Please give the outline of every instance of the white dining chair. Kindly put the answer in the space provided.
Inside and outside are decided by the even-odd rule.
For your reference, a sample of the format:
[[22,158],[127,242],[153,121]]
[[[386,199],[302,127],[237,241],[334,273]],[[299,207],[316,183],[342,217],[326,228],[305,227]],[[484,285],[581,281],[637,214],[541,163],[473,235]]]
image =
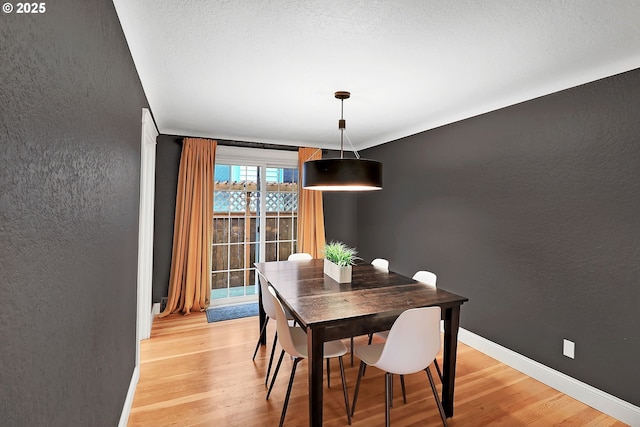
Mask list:
[[314,258],[309,254],[307,253],[293,253],[288,256],[288,260],[290,261],[305,260],[310,260]]
[[437,277],[438,276],[434,273],[429,271],[423,270],[421,270],[416,272],[412,278],[415,280],[428,285],[431,286],[436,287]]
[[[262,305],[266,315],[265,320],[261,328],[260,334],[254,352],[252,360],[255,360],[256,355],[260,346],[260,338],[264,332],[270,319],[276,319],[277,312],[268,289],[268,281],[260,272],[255,270],[259,280],[259,284],[262,296]],[[278,338],[277,328],[274,337],[272,347],[265,379],[265,387],[268,383],[268,380],[271,369],[276,347],[276,343]],[[293,317],[288,312],[286,316],[287,322],[292,321]]]
[[[436,274],[429,271],[423,270],[419,270],[413,275],[412,279],[430,286],[436,287],[437,278]],[[375,333],[376,336],[386,339],[389,331],[384,331]],[[443,376],[440,373],[440,369],[437,365],[437,360],[436,365],[440,378]],[[370,345],[372,340],[372,335],[370,335],[369,340]]]
[[371,264],[376,267],[387,271],[389,270],[389,261],[385,259],[381,258],[377,258],[373,260],[372,260]]
[[[308,358],[307,334],[300,327],[290,326],[286,319],[284,309],[273,288],[269,286],[267,295],[272,297],[273,304],[276,309],[276,321],[280,344],[283,348],[276,366],[266,398],[268,400],[276,379],[285,352],[293,357],[293,364],[285,399],[283,405],[279,426],[283,426],[284,421],[297,366],[300,361]],[[328,386],[330,377],[329,364],[329,358],[338,357],[343,388],[344,399],[348,422],[351,426],[351,419],[343,360],[342,356],[347,353],[347,349],[341,341],[337,341],[324,342],[324,357],[327,361],[327,368]]]
[[[423,270],[419,270],[414,275],[412,279],[425,284],[429,286],[436,287],[437,277],[435,273],[429,271]],[[369,335],[369,340],[368,344],[371,344],[373,336],[374,335],[381,338],[386,340],[390,331],[383,331],[372,334]],[[442,372],[436,358],[434,358],[434,364],[436,368],[437,373],[440,380],[442,383],[443,377]],[[402,394],[403,392],[403,400],[406,404],[406,392],[405,388],[404,377],[400,375]]]
[[425,370],[444,426],[447,426],[446,418],[443,407],[438,395],[429,366],[440,350],[441,343],[440,336],[440,327],[441,311],[440,307],[424,307],[404,311],[395,321],[390,330],[386,342],[355,347],[355,352],[361,361],[354,394],[351,416],[354,416],[358,394],[365,366],[369,365],[385,371],[385,425],[390,427],[390,410],[392,398],[392,374],[405,375],[412,374]]

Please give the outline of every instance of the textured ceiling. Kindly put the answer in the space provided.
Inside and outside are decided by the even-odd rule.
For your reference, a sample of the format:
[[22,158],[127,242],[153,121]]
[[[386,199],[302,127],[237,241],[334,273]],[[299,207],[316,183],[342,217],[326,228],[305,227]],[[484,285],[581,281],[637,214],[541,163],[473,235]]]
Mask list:
[[338,122],[341,104],[332,94],[339,89],[352,92],[352,98],[343,102],[348,138],[358,150],[618,73],[640,67],[640,1],[454,0],[337,0],[315,1],[253,0],[113,0],[160,133],[330,148],[339,146]]

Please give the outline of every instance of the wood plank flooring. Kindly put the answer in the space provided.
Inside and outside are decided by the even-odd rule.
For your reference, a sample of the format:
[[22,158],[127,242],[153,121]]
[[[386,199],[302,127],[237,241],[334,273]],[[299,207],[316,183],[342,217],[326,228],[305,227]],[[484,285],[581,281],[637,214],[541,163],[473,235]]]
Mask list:
[[[154,321],[151,338],[141,343],[141,371],[128,426],[207,426],[218,427],[277,426],[292,364],[286,356],[269,401],[265,400],[266,390],[264,378],[275,327],[274,320],[269,323],[267,347],[261,346],[255,361],[251,359],[258,335],[257,317],[208,324],[204,312],[187,316],[175,315]],[[458,354],[454,417],[447,420],[450,426],[506,426],[621,427],[626,425],[547,386],[461,343]],[[395,392],[391,420],[393,427],[442,426],[426,377],[425,373],[406,376],[407,404],[403,403],[398,378],[394,385]],[[384,374],[375,368],[368,368],[362,382],[352,426],[357,427],[384,426]],[[299,364],[285,422],[285,426],[308,427],[307,364],[304,360]],[[346,426],[347,422],[340,380],[338,361],[333,359],[331,369],[331,388],[327,389],[325,378],[324,409],[324,426]],[[351,367],[347,353],[345,363],[349,398],[352,402],[359,360]],[[366,344],[366,337],[357,337],[356,344]]]

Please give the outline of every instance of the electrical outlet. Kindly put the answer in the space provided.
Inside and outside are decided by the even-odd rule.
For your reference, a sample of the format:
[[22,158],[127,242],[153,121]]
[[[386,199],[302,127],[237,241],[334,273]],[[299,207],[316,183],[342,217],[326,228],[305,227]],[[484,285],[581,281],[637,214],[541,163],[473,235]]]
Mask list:
[[575,357],[575,343],[572,341],[565,339],[563,341],[563,355],[572,359],[576,358]]

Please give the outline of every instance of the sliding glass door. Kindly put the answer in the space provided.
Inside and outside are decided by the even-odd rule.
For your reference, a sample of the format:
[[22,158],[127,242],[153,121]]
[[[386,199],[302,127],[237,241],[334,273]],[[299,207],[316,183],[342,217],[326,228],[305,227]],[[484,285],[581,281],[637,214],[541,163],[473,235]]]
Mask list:
[[215,170],[212,263],[212,284],[211,305],[220,305],[253,300],[257,299],[256,279],[253,263],[267,261],[286,260],[289,254],[296,251],[297,238],[298,182],[298,168],[273,167],[266,164],[258,165],[222,163],[217,162]]
[[297,240],[298,181],[297,176],[297,169],[267,168],[264,217],[265,221],[264,229],[265,255],[261,261],[268,261],[287,260],[289,255],[296,252]]

